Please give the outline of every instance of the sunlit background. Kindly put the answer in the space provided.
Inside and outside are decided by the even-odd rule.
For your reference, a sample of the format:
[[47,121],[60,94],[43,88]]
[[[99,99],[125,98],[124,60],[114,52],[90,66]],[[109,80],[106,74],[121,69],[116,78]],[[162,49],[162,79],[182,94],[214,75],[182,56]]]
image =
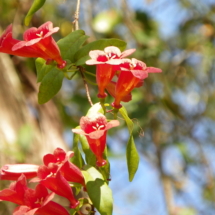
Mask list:
[[[136,48],[136,52],[131,56],[143,61],[149,66],[158,67],[164,71],[160,74],[150,74],[142,87],[134,90],[132,101],[124,104],[135,125],[134,134],[137,147],[141,158],[139,168],[133,181],[129,183],[125,155],[125,150],[128,134],[124,121],[120,119],[121,128],[111,130],[108,139],[109,158],[111,165],[111,179],[110,186],[113,192],[114,202],[114,215],[215,215],[215,158],[215,44],[215,0],[209,0],[108,0],[81,0],[79,25],[90,37],[88,42],[103,38],[119,38],[127,42],[127,48]],[[24,162],[40,164],[43,155],[52,152],[58,146],[65,148],[72,147],[73,136],[71,129],[78,125],[80,117],[86,114],[89,107],[81,76],[77,76],[71,81],[65,80],[61,91],[55,96],[53,100],[44,105],[37,105],[37,94],[36,73],[33,59],[25,59],[12,56],[0,55],[0,162],[1,166],[7,163]],[[53,37],[57,40],[72,32],[76,1],[62,0],[47,0],[43,8],[38,11],[32,19],[31,26],[38,26],[49,20],[60,27],[60,32]],[[27,28],[23,23],[24,18],[32,3],[32,0],[0,0],[0,33],[12,22],[14,26],[14,37],[21,39],[22,32]],[[98,102],[97,97],[97,87],[89,84],[90,94],[94,103]],[[2,202],[0,208],[0,214],[10,215]],[[88,71],[95,72],[95,67],[86,67]],[[4,183],[0,183],[0,188],[4,188]],[[112,102],[112,98],[108,97],[108,102]]]

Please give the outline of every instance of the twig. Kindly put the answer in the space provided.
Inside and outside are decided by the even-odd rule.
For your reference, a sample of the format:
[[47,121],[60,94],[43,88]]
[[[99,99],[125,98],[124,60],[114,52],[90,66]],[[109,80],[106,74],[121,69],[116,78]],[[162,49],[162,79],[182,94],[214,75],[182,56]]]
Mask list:
[[75,29],[75,30],[79,30],[79,18],[80,4],[80,0],[77,0],[77,2],[75,14],[74,16],[75,20],[74,19],[73,23],[75,26],[74,25]]
[[157,166],[161,175],[161,180],[163,188],[164,196],[166,204],[166,208],[169,215],[173,215],[174,205],[173,196],[173,192],[171,184],[171,178],[167,176],[164,172],[162,162],[162,148],[161,150],[159,139],[160,139],[159,134],[158,132],[153,132],[153,142],[156,148],[156,153],[158,161]]
[[208,188],[212,191],[212,199],[214,203],[215,200],[215,194],[214,189],[215,185],[214,181],[213,172],[211,165],[210,165],[208,160],[204,152],[202,145],[198,139],[194,137],[193,138],[193,139],[196,143],[199,148],[200,152],[200,158],[202,162],[205,166],[206,172],[207,184]]
[[81,67],[79,67],[79,70],[83,80],[86,91],[87,97],[89,102],[92,107],[93,105],[89,92],[89,89],[87,83],[85,79],[85,77],[83,73],[83,68]]

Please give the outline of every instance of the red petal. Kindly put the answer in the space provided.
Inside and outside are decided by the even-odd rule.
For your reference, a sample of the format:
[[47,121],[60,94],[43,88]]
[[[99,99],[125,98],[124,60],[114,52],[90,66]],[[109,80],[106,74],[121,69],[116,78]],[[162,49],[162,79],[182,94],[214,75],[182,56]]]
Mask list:
[[12,202],[16,204],[20,204],[18,205],[24,204],[24,199],[16,192],[10,189],[5,189],[1,191],[0,192],[0,200],[3,201],[7,201]]
[[79,168],[72,163],[68,161],[66,161],[60,168],[59,170],[66,180],[68,181],[83,184],[81,185],[85,186],[85,184],[83,176]]
[[38,165],[28,164],[11,164],[13,165],[7,164],[2,167],[0,171],[0,179],[3,180],[18,180],[19,176],[20,178],[21,174],[23,174],[25,175],[27,179],[32,178],[37,176],[37,171],[39,167]]
[[57,161],[61,161],[65,160],[66,156],[66,152],[62,149],[61,148],[57,148],[54,150],[54,154],[53,152],[54,156],[59,160]]
[[39,167],[38,172],[38,177],[41,179],[45,179],[50,173],[50,172],[47,166],[42,165],[42,166]]
[[40,183],[44,185],[44,186],[57,194],[66,198],[70,201],[72,209],[73,208],[75,208],[79,203],[74,197],[72,190],[65,178],[62,176],[60,172],[58,172],[55,177],[49,177],[44,180],[43,179]]
[[43,161],[44,165],[48,166],[49,163],[56,163],[57,162],[57,158],[52,154],[47,154],[43,157]]
[[[51,201],[49,203],[44,206],[40,208],[36,211],[36,214],[41,215],[69,215],[68,211],[63,207],[59,204],[55,202]],[[32,214],[28,213],[25,215],[33,215],[34,213]]]
[[26,179],[24,175],[21,175],[18,180],[17,182],[14,182],[10,184],[9,189],[5,189],[1,191],[0,192],[0,200],[3,200],[12,202],[18,204],[24,204],[24,195],[28,188],[26,184],[27,184]]
[[[26,215],[26,213],[30,210],[32,209],[27,206],[23,205],[21,206],[16,207],[13,213],[13,215],[21,215],[25,214]],[[37,209],[34,209],[35,212]],[[29,213],[28,215],[30,215]]]
[[160,73],[163,71],[161,69],[153,67],[147,67],[147,69],[146,69],[148,73]]

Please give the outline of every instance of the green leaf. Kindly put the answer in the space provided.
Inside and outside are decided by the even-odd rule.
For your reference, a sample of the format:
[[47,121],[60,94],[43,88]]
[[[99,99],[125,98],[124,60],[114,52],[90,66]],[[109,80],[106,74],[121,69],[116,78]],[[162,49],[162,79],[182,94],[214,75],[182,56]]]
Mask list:
[[113,207],[113,201],[112,192],[110,188],[108,186],[106,182],[105,182],[101,173],[93,167],[92,167],[88,165],[84,167],[84,170],[86,171],[82,171],[82,172],[84,176],[88,194],[93,204],[101,215],[112,215]]
[[77,166],[77,167],[82,168],[84,161],[81,154],[79,150],[78,144],[79,140],[79,134],[74,133],[73,140],[73,146],[72,150],[74,151],[74,155],[70,160],[71,162]]
[[61,53],[63,59],[68,59],[72,61],[70,62],[74,62],[74,55],[79,49],[87,39],[90,36],[86,36],[84,31],[82,30],[78,30],[71,33],[62,39],[60,39],[57,43],[60,49]]
[[35,12],[37,12],[44,4],[46,0],[34,0],[33,4],[32,5],[25,18],[24,22],[26,26],[28,26]]
[[125,120],[130,134],[131,136],[133,129],[134,126],[132,121],[128,116],[126,109],[123,107],[119,109],[119,111],[122,116]]
[[37,58],[35,62],[37,73],[37,81],[38,83],[42,81],[46,74],[56,66],[52,65],[46,65],[46,61],[45,60],[41,58]]
[[78,212],[74,209],[70,209],[69,213],[70,215],[74,215]]
[[107,164],[105,166],[99,167],[99,171],[103,176],[103,177],[107,183],[108,185],[111,177],[110,176],[110,164],[108,160],[106,158]]
[[130,135],[127,145],[126,152],[127,164],[129,176],[129,181],[132,181],[136,172],[138,168],[139,162],[139,157],[134,141],[132,134],[133,129],[134,125],[132,121],[128,116],[126,109],[123,107],[119,109],[119,111],[123,118],[124,118],[128,128]]
[[96,158],[92,151],[90,150],[89,145],[85,136],[83,135],[81,135],[79,136],[83,151],[84,151],[85,157],[85,161],[86,159],[87,164],[94,166],[96,165]]
[[115,46],[119,48],[122,52],[126,47],[126,42],[123,41],[118,39],[102,39],[89,43],[80,49],[79,50],[75,55],[76,65],[81,65],[85,64],[86,61],[90,58],[89,56],[89,52],[92,50],[102,50],[106,47],[111,46]]
[[44,78],[43,78],[39,88],[38,99],[39,104],[41,104],[45,103],[50,100],[53,96],[57,94],[57,93],[60,89],[62,85],[62,80],[63,82],[64,75],[62,71],[57,69],[58,68],[54,67],[48,72],[50,73],[46,74]]
[[139,162],[139,156],[135,145],[134,140],[132,135],[130,135],[130,137],[128,141],[126,150],[127,164],[129,176],[129,181],[131,182],[133,179],[136,172],[138,168]]

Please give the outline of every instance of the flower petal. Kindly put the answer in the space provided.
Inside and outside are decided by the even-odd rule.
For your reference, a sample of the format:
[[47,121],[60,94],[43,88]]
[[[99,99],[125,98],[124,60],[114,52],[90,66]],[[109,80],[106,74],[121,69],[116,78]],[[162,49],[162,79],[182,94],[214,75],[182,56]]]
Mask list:
[[106,128],[107,130],[113,127],[116,127],[120,125],[120,122],[117,120],[111,120],[111,121],[107,123]]
[[92,59],[97,60],[98,57],[101,56],[106,56],[106,53],[104,51],[98,50],[93,50],[89,52],[89,55]]
[[147,67],[146,71],[149,73],[160,73],[163,71],[161,69],[153,67]]
[[110,47],[106,47],[104,50],[104,52],[108,54],[109,53],[113,54],[117,56],[119,58],[121,54],[121,52],[119,48],[114,46],[108,46]]
[[[13,210],[13,215],[21,215],[25,214],[26,215],[26,214],[30,209],[31,211],[31,208],[25,205],[21,205],[21,206],[16,207],[14,211]],[[37,210],[38,209],[34,209],[34,212]],[[34,213],[30,213],[33,214],[34,214]],[[29,213],[28,215],[30,215]]]
[[104,130],[97,130],[88,134],[87,135],[92,139],[98,139],[103,136],[104,132],[105,134],[106,129]]
[[42,184],[47,188],[59,195],[64,197],[68,199],[70,201],[71,205],[72,208],[76,208],[79,204],[79,200],[78,202],[74,197],[72,190],[66,179],[62,176],[60,172],[58,172],[55,177],[48,177],[40,182]]
[[111,59],[106,62],[107,64],[116,65],[120,65],[122,61],[122,59]]
[[123,52],[122,53],[120,57],[121,58],[122,58],[126,57],[132,54],[137,50],[135,49],[129,49]]
[[148,77],[148,72],[145,70],[130,70],[133,75],[134,76],[139,79],[142,80]]
[[0,170],[0,180],[18,180],[19,177],[23,174],[25,175],[27,179],[32,178],[36,176],[37,176],[37,171],[39,167],[38,165],[30,164],[6,164],[8,165],[4,165]]
[[91,60],[87,60],[85,63],[88,65],[91,65],[104,64],[104,62],[100,62],[94,59],[89,59]]
[[[69,215],[68,211],[62,206],[59,204],[53,201],[50,201],[49,203],[44,206],[38,209],[37,208],[36,214],[45,215]],[[32,213],[30,214],[29,212],[24,215],[33,215]]]
[[87,135],[86,134],[82,129],[72,129],[72,132],[83,135]]

